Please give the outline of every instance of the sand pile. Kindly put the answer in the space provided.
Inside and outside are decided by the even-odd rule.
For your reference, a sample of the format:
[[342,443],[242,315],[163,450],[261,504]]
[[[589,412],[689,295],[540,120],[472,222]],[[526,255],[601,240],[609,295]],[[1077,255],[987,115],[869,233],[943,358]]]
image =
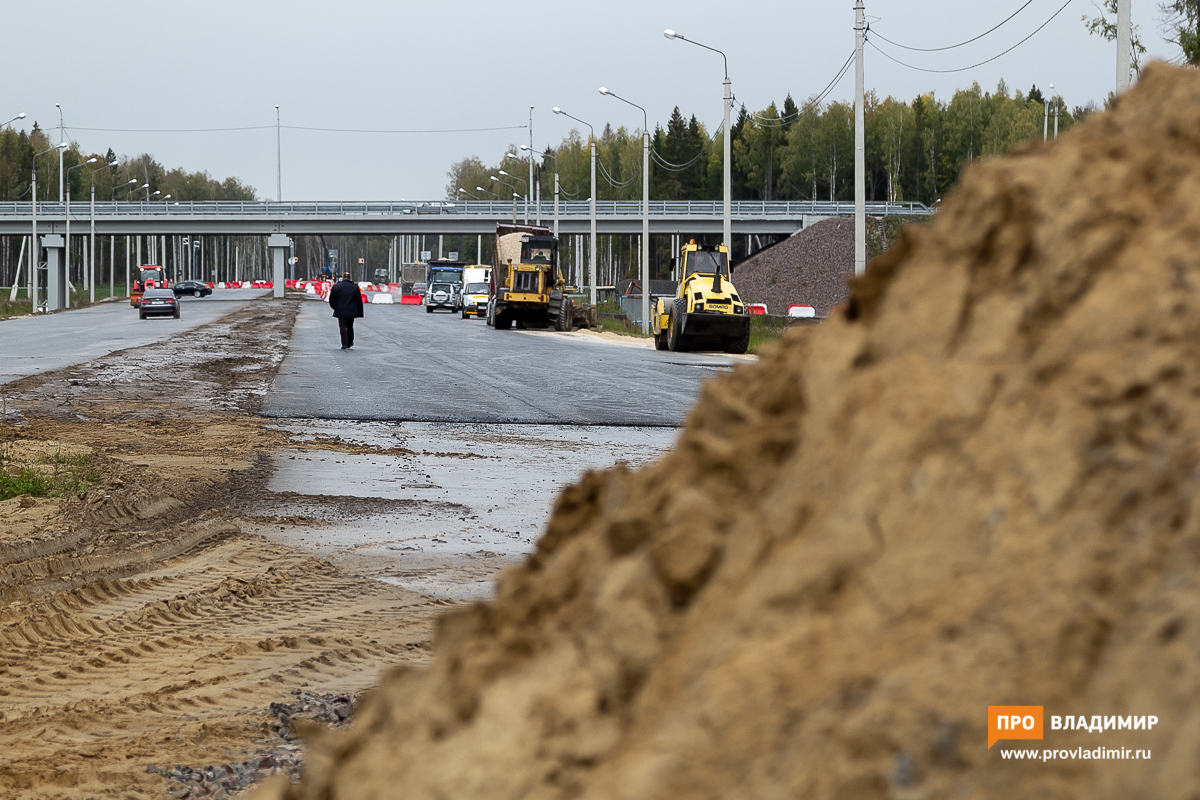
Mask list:
[[[697,798],[1186,797],[1196,787],[1200,749],[1200,508],[1200,73],[1153,66],[1116,108],[1053,142],[972,167],[933,225],[909,234],[867,273],[843,317],[794,335],[754,364],[708,385],[673,453],[642,471],[593,474],[563,494],[536,555],[501,581],[498,600],[443,619],[430,669],[393,672],[364,706],[352,731],[315,738],[303,783],[273,790],[290,798]],[[1149,748],[1153,760],[1013,762],[986,744],[988,704],[1045,705],[1047,736],[1036,748]],[[1050,715],[1157,715],[1153,731],[1050,731]]]
[[733,279],[741,296],[750,302],[765,303],[770,314],[786,315],[789,304],[811,304],[819,316],[826,316],[833,307],[844,301],[849,293],[847,280],[854,274],[854,223],[852,219],[833,218],[820,221],[789,238],[742,262],[735,267]]

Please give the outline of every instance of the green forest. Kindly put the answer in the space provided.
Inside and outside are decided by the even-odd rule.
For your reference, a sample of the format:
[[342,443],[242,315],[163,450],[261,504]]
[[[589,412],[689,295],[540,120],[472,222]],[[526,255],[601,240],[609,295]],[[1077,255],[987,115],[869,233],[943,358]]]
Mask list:
[[[1069,109],[1060,97],[1046,98],[1036,85],[1027,92],[1011,91],[1003,82],[992,92],[984,92],[977,83],[944,101],[930,92],[908,101],[867,93],[864,104],[867,200],[916,201],[931,205],[941,199],[970,160],[1006,153],[1021,143],[1067,130],[1098,110],[1093,104]],[[789,94],[780,105],[773,103],[756,112],[741,106],[732,127],[732,193],[735,200],[853,200],[853,103],[840,102],[797,104]],[[722,198],[722,131],[710,134],[694,115],[687,119],[676,107],[665,128],[657,125],[653,133],[650,193],[655,200],[716,200]],[[597,138],[597,200],[641,200],[643,151],[641,131],[607,126]],[[545,147],[535,179],[544,201],[552,199],[555,162],[560,174],[560,198],[583,200],[590,196],[589,142],[575,129],[560,144]],[[510,182],[523,194],[527,165],[518,154],[489,167],[474,155],[453,165],[448,173],[447,198],[511,198],[512,191],[490,180],[501,169],[522,179]],[[496,194],[480,193],[479,186]]]
[[[63,152],[63,168],[67,173],[72,201],[88,201],[94,182],[97,200],[162,200],[169,195],[172,201],[233,200],[256,200],[256,191],[233,176],[219,181],[205,172],[188,172],[179,168],[168,169],[147,154],[126,158],[117,156],[110,147],[105,153],[86,153],[73,141]],[[29,201],[34,163],[36,156],[38,201],[55,201],[59,199],[59,158],[50,137],[35,123],[30,131],[7,128],[0,132],[0,201]],[[114,161],[120,162],[114,168],[105,166]],[[91,164],[85,163],[92,158],[97,160]]]

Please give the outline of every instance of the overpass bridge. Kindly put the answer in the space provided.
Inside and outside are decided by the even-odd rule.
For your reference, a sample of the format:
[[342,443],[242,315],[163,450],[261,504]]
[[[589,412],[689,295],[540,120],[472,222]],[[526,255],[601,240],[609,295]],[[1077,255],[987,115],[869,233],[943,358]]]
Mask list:
[[[466,202],[432,201],[358,202],[189,201],[185,202],[133,201],[97,202],[93,211],[97,235],[393,235],[422,234],[477,235],[494,233],[496,221],[525,221],[525,204],[508,202],[471,200]],[[766,234],[789,235],[824,218],[854,216],[854,202],[806,201],[737,201],[732,203],[732,229],[735,234]],[[722,201],[650,201],[650,234],[720,234],[722,230]],[[613,235],[641,234],[642,201],[597,201],[597,233]],[[30,202],[1,202],[0,207],[0,235],[24,235],[32,231],[33,209]],[[590,205],[586,200],[559,202],[559,235],[585,234],[590,231]],[[39,235],[66,233],[66,203],[38,202],[36,212]],[[868,216],[933,214],[933,210],[921,203],[872,203],[865,204]],[[72,202],[70,208],[72,235],[88,233],[93,216],[89,202]],[[529,203],[529,221],[551,226],[554,216],[553,202]]]

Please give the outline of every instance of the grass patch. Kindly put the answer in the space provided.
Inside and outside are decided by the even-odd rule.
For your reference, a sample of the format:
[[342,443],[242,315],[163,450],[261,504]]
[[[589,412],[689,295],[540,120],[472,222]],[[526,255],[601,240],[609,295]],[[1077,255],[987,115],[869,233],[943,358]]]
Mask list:
[[0,501],[20,496],[43,497],[71,497],[84,493],[91,485],[100,482],[101,474],[95,466],[92,454],[78,454],[70,455],[59,453],[41,458],[38,464],[17,464],[12,458],[10,449],[0,450]]
[[[10,287],[0,287],[0,319],[4,319],[22,315],[30,314],[32,310],[26,287],[20,287],[14,300],[10,300]],[[71,293],[70,308],[77,308],[91,304],[91,292],[77,286]],[[97,282],[95,294],[97,304],[110,296],[109,284]],[[125,284],[118,284],[115,288],[114,297],[121,298],[125,297]]]
[[763,315],[752,315],[751,320],[750,339],[747,352],[757,354],[763,345],[781,338],[788,327],[787,321],[782,318]]
[[651,334],[643,333],[641,326],[631,322],[624,315],[624,311],[617,299],[608,299],[597,303],[597,314],[604,314],[623,315],[619,318],[606,318],[597,320],[599,330],[641,338],[650,338]]
[[935,217],[931,215],[887,215],[878,221],[870,222],[866,225],[867,253],[868,261],[877,257],[885,252],[884,245],[885,241],[888,248],[896,245],[899,241],[901,229],[909,225],[923,225],[932,223]]

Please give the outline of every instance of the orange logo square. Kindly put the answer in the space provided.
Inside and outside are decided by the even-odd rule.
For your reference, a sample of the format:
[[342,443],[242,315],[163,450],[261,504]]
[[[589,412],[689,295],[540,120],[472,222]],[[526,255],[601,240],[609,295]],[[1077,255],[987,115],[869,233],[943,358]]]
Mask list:
[[1040,740],[1044,738],[1043,730],[1043,706],[988,706],[988,749],[1001,739],[1025,740]]

